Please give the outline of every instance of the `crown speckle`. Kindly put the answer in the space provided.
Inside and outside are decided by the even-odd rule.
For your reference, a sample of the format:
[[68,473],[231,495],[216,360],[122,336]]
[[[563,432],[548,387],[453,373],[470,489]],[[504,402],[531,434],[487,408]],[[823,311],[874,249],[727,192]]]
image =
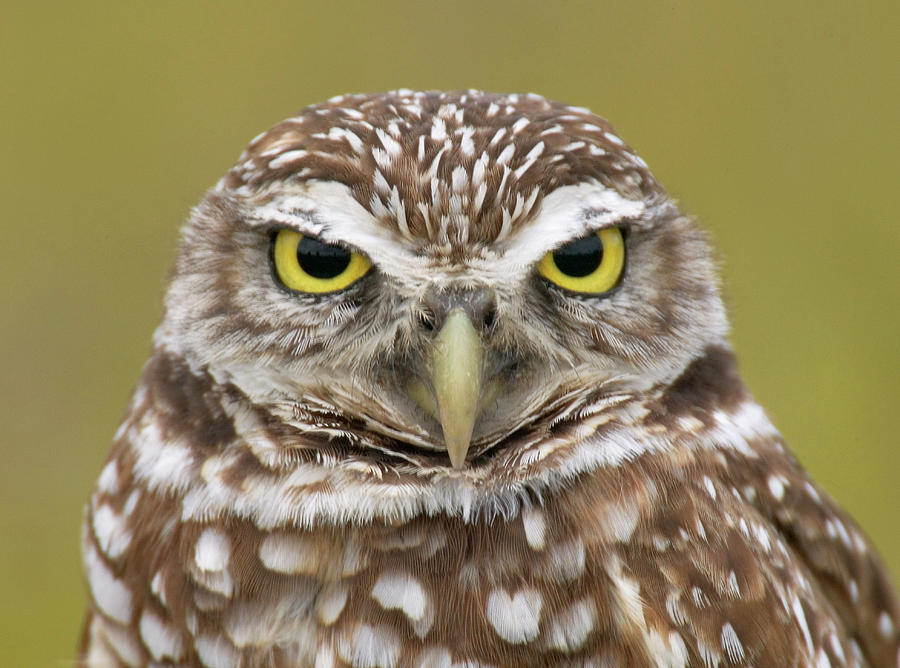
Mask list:
[[273,182],[323,180],[347,184],[358,201],[377,218],[412,242],[447,245],[460,241],[489,243],[501,239],[532,213],[544,195],[561,186],[582,182],[598,182],[636,200],[662,191],[642,160],[632,152],[605,121],[582,108],[565,106],[536,95],[500,95],[474,91],[459,93],[397,91],[381,95],[346,95],[306,109],[255,138],[219,187],[244,197]]

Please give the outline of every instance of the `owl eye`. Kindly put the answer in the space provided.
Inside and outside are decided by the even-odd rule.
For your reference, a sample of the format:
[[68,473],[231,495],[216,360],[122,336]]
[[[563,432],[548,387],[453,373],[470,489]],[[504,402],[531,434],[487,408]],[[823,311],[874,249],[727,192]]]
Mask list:
[[625,261],[625,247],[622,228],[607,228],[589,236],[571,242],[554,251],[549,252],[542,258],[537,267],[538,273],[546,279],[569,291],[595,295],[607,292],[616,286],[623,272]]
[[324,293],[338,291],[346,288],[366,274],[371,266],[370,261],[359,253],[351,251],[341,246],[325,243],[313,237],[305,236],[293,230],[281,229],[274,235],[272,256],[276,274],[283,285],[292,290],[307,293]]

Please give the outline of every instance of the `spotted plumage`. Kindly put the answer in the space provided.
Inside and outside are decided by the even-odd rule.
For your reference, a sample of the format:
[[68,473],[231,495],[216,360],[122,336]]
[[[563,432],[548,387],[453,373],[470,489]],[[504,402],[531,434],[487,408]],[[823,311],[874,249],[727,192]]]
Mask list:
[[[85,573],[92,597],[79,656],[86,666],[596,666],[886,666],[898,664],[900,604],[870,544],[850,518],[807,476],[737,375],[713,262],[702,232],[676,208],[640,158],[597,116],[532,95],[397,92],[384,95],[342,97],[311,107],[258,136],[192,214],[186,226],[155,344],[87,508],[83,534]],[[612,240],[621,239],[623,260],[594,292],[574,291],[539,268],[552,261],[578,279],[612,259]],[[358,256],[361,274],[336,290],[305,289],[317,281],[341,279],[341,263]],[[297,286],[278,265],[286,257],[302,264]],[[603,247],[571,245],[607,231]]]

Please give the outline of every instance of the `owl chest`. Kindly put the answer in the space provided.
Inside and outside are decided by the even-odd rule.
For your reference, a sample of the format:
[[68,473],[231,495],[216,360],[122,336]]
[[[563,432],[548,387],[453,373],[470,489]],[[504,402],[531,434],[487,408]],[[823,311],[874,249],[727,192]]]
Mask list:
[[[225,534],[213,527],[189,537],[193,559],[188,569],[193,599],[186,604],[192,637],[217,637],[248,665],[339,665],[372,666],[447,665],[464,660],[495,666],[557,664],[602,657],[612,665],[685,665],[708,648],[722,656],[741,656],[790,655],[798,651],[804,635],[793,618],[774,607],[775,598],[796,595],[781,575],[758,562],[736,576],[708,580],[683,563],[689,546],[638,523],[630,540],[609,541],[583,525],[579,527],[548,511],[529,509],[509,521],[469,524],[448,519],[423,518],[404,524],[310,531],[263,531],[246,526],[230,526],[228,554],[204,553],[204,543]],[[742,555],[711,546],[697,553],[698,565],[727,573],[714,562]],[[771,610],[766,639],[752,636],[757,610]],[[623,539],[628,518],[619,517],[616,530]],[[715,544],[717,528],[709,526],[706,537]],[[646,531],[656,536],[656,543],[637,537]],[[743,559],[754,560],[753,552],[743,552]],[[716,619],[704,620],[715,609]]]
[[[446,517],[419,517],[403,524],[270,529],[233,515],[212,521],[183,520],[184,511],[162,496],[125,490],[115,498],[100,495],[89,516],[85,535],[89,578],[107,636],[147,647],[150,656],[169,656],[192,665],[276,666],[335,665],[376,666],[443,665],[472,660],[484,665],[556,665],[602,657],[611,665],[682,665],[706,651],[760,657],[785,655],[805,643],[803,628],[779,602],[803,598],[802,581],[792,582],[790,560],[781,564],[774,551],[766,559],[763,543],[744,541],[740,527],[708,520],[711,504],[689,514],[678,503],[701,504],[710,495],[673,497],[669,504],[652,504],[657,513],[651,522],[650,497],[591,493],[554,500],[543,508],[524,508],[509,520],[473,523]],[[116,532],[112,511],[131,527],[130,533]],[[115,635],[119,624],[133,624],[133,636]],[[769,614],[765,634],[754,621]],[[778,544],[766,532],[764,545]]]
[[[230,597],[221,592],[221,578],[193,563],[189,569],[194,591],[192,603],[212,630],[216,629],[246,657],[280,656],[299,665],[315,664],[384,665],[437,665],[466,658],[494,665],[528,665],[537,657],[576,658],[597,655],[606,645],[626,654],[634,616],[641,614],[637,588],[630,588],[626,579],[611,581],[606,569],[579,536],[552,541],[542,512],[534,510],[511,522],[476,526],[429,520],[397,526],[368,527],[344,532],[252,532],[230,543],[227,572],[232,584]],[[643,656],[644,639],[635,636],[634,656]]]

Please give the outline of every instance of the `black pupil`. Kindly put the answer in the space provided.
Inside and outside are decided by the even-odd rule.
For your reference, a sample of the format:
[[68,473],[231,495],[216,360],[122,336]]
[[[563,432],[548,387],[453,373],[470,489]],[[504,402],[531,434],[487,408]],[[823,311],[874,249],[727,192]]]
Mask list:
[[297,254],[299,264],[304,271],[315,278],[324,279],[334,278],[344,272],[351,261],[351,253],[347,250],[338,246],[323,243],[313,238],[303,237],[298,245]]
[[576,240],[553,252],[553,259],[558,269],[564,274],[574,277],[583,277],[589,275],[599,267],[603,256],[603,245],[598,235],[592,235],[582,239]]

